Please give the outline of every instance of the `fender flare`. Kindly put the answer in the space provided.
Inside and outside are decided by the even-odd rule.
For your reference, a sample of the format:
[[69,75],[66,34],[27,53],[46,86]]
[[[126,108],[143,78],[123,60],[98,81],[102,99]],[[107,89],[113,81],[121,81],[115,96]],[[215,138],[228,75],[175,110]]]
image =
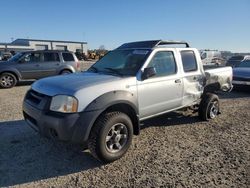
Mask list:
[[78,121],[71,140],[75,141],[82,140],[79,142],[85,143],[88,139],[93,126],[97,118],[104,112],[109,108],[116,105],[120,105],[124,104],[130,106],[132,110],[133,109],[136,116],[134,120],[130,119],[133,123],[134,129],[134,134],[139,135],[140,129],[139,117],[138,112],[138,102],[137,97],[133,94],[127,91],[114,91],[103,94],[95,99],[85,108],[83,112],[80,113],[80,117]]
[[138,115],[138,102],[137,98],[133,93],[126,91],[119,90],[117,91],[112,91],[104,94],[100,96],[95,99],[86,107],[84,111],[90,111],[102,109],[105,109],[112,105],[120,103],[124,103],[130,105],[135,111]]

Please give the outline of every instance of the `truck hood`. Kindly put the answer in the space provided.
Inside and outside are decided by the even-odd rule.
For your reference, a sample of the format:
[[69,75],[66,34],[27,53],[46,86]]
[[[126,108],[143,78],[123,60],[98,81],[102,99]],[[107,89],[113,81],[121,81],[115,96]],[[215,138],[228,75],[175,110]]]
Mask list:
[[117,76],[94,73],[85,72],[83,73],[78,73],[66,75],[51,77],[39,80],[32,85],[32,89],[38,92],[49,96],[62,95],[68,95],[73,96],[78,99],[78,111],[80,112],[84,110],[89,104],[97,98],[106,93],[114,91],[123,91],[131,93],[135,97],[137,97],[137,89],[136,84],[137,80],[135,76],[133,77],[117,77]]
[[33,89],[38,92],[41,93],[45,94],[49,96],[54,96],[60,94],[65,95],[69,95],[73,96],[78,92],[82,90],[90,87],[99,86],[105,83],[110,83],[116,81],[122,80],[124,78],[111,75],[102,74],[96,73],[85,72],[81,73],[78,73],[66,75],[55,76],[46,78],[39,80],[32,84],[32,89]]

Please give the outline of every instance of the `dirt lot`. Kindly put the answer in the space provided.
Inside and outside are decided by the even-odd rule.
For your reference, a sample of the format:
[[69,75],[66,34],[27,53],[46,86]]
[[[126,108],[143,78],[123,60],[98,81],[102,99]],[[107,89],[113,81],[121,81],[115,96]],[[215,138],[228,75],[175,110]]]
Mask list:
[[68,144],[58,143],[41,137],[25,124],[22,117],[22,100],[26,91],[31,86],[26,85],[7,90],[0,90],[0,187],[12,186],[31,187],[145,187],[241,187],[247,187],[250,183],[250,94],[237,92],[221,95],[222,114],[216,119],[209,122],[201,122],[195,114],[191,116],[184,116],[179,113],[172,113],[144,122],[144,126],[140,136],[134,137],[132,146],[126,155],[121,159],[108,165],[104,165],[92,158],[88,151],[81,151],[81,147]]

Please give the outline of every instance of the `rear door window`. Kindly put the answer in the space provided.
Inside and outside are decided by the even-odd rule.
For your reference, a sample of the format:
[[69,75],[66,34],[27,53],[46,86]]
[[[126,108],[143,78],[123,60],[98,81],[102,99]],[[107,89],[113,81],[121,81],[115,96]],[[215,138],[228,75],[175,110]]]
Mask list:
[[62,54],[64,61],[75,61],[73,55],[70,53],[62,53]]
[[44,62],[52,62],[59,61],[59,57],[58,53],[54,53],[46,52],[42,55],[44,55]]
[[189,72],[196,71],[197,69],[197,63],[195,55],[193,51],[181,51],[182,62],[183,66],[184,72]]

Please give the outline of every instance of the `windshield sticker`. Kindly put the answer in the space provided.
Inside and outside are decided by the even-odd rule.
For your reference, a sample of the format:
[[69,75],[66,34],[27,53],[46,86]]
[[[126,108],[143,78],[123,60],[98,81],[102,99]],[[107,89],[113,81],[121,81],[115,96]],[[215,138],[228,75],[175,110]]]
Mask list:
[[146,50],[135,50],[134,49],[133,54],[141,55],[145,55],[150,51]]

